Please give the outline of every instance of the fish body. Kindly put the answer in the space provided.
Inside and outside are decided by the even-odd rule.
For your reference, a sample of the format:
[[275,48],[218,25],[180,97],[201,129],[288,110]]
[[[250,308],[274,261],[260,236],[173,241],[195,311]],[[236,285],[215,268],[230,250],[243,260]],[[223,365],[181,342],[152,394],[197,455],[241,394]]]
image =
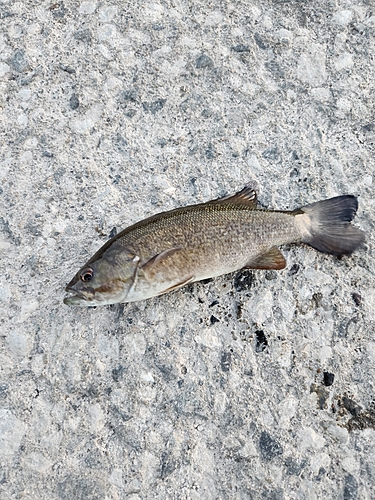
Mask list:
[[235,195],[158,214],[128,227],[106,243],[79,271],[65,289],[72,294],[64,299],[66,305],[89,306],[138,301],[159,295],[179,288],[189,283],[229,273],[242,268],[267,269],[283,269],[287,263],[277,247],[289,243],[306,243],[321,251],[335,255],[350,254],[364,242],[364,233],[350,224],[358,208],[356,197],[349,195],[341,196],[309,205],[293,211],[257,210],[256,192],[247,187]]

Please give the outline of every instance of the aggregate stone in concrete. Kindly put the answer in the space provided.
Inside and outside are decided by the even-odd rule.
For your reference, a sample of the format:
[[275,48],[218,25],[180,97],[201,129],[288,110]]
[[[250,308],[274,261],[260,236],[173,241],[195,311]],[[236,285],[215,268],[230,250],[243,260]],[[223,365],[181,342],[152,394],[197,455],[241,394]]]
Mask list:
[[[152,499],[370,499],[375,497],[375,429],[374,144],[375,136],[374,99],[375,16],[372,3],[364,0],[270,1],[166,2],[74,1],[41,2],[4,0],[0,5],[0,286],[1,351],[0,356],[0,498],[5,499],[85,500]],[[244,271],[188,286],[176,292],[143,302],[90,309],[70,308],[62,303],[65,285],[84,262],[115,232],[149,215],[183,205],[198,203],[240,190],[247,183],[257,188],[260,206],[288,210],[331,196],[349,193],[359,197],[357,223],[367,234],[366,244],[352,256],[339,259],[301,245],[282,248],[288,265],[284,271]]]

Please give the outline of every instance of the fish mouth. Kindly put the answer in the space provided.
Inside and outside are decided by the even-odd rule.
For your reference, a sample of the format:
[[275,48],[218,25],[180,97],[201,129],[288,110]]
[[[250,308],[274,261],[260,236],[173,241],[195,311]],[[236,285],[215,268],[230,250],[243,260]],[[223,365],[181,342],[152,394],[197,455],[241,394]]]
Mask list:
[[95,293],[93,289],[86,289],[84,292],[77,290],[72,286],[66,286],[65,291],[73,294],[64,298],[63,302],[67,305],[82,305],[86,306],[94,299]]

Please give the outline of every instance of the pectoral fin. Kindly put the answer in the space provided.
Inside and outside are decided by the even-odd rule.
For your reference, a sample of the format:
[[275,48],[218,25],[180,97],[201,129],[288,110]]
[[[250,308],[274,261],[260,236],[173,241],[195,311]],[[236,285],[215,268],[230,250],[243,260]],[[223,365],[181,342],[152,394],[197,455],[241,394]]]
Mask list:
[[175,247],[168,249],[158,254],[157,254],[145,262],[140,265],[140,269],[141,269],[145,272],[149,271],[151,268],[159,263],[163,260],[177,252],[181,250],[181,247]]
[[245,268],[260,269],[265,269],[272,270],[270,269],[278,270],[282,269],[286,267],[286,262],[284,257],[280,251],[277,247],[272,247],[266,254],[259,255],[250,261],[246,264]]
[[171,286],[159,293],[157,294],[159,295],[176,290],[194,281],[195,277],[193,276],[192,276],[188,278],[187,279],[176,284]]

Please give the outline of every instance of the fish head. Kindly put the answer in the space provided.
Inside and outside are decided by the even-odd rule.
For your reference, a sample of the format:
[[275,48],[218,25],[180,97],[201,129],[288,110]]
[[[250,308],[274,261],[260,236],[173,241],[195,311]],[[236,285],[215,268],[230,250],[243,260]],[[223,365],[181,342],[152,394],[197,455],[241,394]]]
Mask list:
[[139,260],[137,256],[118,245],[114,245],[113,247],[101,254],[96,258],[97,253],[86,265],[82,267],[66,287],[65,291],[72,293],[64,299],[64,303],[67,305],[88,307],[126,302],[126,298],[135,278]]

